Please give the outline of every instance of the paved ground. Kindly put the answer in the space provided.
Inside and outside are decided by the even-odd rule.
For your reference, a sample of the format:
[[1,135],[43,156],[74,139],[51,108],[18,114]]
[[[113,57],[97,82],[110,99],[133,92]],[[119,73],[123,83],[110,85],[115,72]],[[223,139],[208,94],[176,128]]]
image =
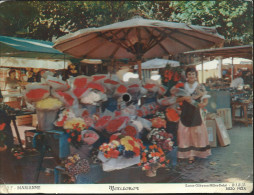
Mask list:
[[[188,164],[188,162],[179,162],[175,168],[171,169],[160,168],[157,172],[157,176],[153,177],[147,177],[144,172],[136,168],[130,168],[122,170],[110,172],[106,177],[99,179],[97,183],[175,183],[224,182],[231,182],[238,181],[242,182],[247,181],[253,183],[253,131],[252,126],[246,127],[241,123],[235,125],[232,129],[228,131],[231,140],[231,144],[225,147],[212,148],[212,155],[206,159],[198,159],[192,164]],[[29,156],[19,160],[15,160],[11,155],[6,152],[0,152],[0,183],[18,184],[33,183],[36,170],[36,166],[38,163],[38,156]],[[43,172],[41,172],[38,183],[43,184],[54,184],[54,175],[52,174],[48,175]],[[48,159],[43,162],[48,167],[55,167],[55,161]]]

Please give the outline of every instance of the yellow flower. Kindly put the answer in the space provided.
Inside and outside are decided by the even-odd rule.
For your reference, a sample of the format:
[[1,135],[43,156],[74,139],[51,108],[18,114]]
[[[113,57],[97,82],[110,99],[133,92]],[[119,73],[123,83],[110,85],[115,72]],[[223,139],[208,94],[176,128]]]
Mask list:
[[53,110],[59,109],[63,104],[61,101],[55,98],[50,97],[45,99],[44,99],[37,102],[36,104],[36,108],[40,109]]
[[74,127],[79,128],[82,130],[83,130],[86,125],[84,120],[81,118],[72,118],[70,119],[66,121],[65,120],[64,127],[62,128],[67,129],[74,129]]

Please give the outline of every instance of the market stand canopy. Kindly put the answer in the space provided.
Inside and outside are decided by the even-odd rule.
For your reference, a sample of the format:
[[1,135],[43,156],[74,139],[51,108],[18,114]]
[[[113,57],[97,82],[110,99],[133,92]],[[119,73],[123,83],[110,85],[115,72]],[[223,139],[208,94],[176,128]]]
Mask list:
[[97,28],[86,28],[73,33],[71,33],[57,39],[53,47],[63,52],[79,58],[96,59],[105,59],[109,58],[116,59],[120,59],[125,58],[132,59],[151,58],[160,57],[171,54],[171,55],[186,51],[204,48],[209,48],[216,45],[221,46],[225,39],[217,33],[216,28],[210,27],[205,27],[183,24],[185,23],[177,23],[155,20],[149,20],[138,17],[128,20]]
[[70,64],[72,63],[68,60],[60,60],[42,59],[23,58],[13,57],[0,57],[0,67],[22,68],[33,68],[48,69],[52,69],[57,70],[64,69],[68,68],[66,64]]
[[53,42],[30,39],[18,38],[16,37],[0,36],[0,57],[14,57],[27,58],[48,59],[59,59],[70,58],[70,56],[66,56],[66,54],[64,54],[53,48],[52,49],[53,43],[51,43]]
[[198,50],[194,51],[184,52],[184,54],[190,54],[201,55],[207,57],[213,57],[220,56],[224,58],[232,57],[236,57],[243,58],[252,59],[253,53],[252,55],[253,47],[252,45],[244,45],[244,46],[226,47],[222,48],[208,49]]
[[[162,59],[154,58],[156,59],[149,60],[145,62],[142,63],[141,66],[142,69],[154,69],[165,68],[168,63],[171,67],[175,67],[180,66],[180,63],[177,61]],[[134,69],[138,69],[138,65],[136,65],[135,64]]]

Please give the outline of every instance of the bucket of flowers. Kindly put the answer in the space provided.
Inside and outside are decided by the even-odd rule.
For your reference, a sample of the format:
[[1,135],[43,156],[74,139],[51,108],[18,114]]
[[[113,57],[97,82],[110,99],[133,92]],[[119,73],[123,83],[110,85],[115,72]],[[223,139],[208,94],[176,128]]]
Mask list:
[[79,148],[83,145],[83,142],[81,132],[83,130],[87,127],[84,120],[82,118],[74,117],[76,118],[71,118],[66,121],[65,122],[63,127],[66,133],[69,134],[68,142],[73,146],[78,149]]
[[141,159],[139,163],[137,164],[140,166],[142,166],[142,170],[145,171],[146,171],[146,175],[149,177],[153,177],[156,176],[157,172],[157,169],[161,167],[165,167],[169,162],[169,160],[167,160],[163,151],[160,147],[154,144],[148,146],[143,150],[142,151],[141,155]]

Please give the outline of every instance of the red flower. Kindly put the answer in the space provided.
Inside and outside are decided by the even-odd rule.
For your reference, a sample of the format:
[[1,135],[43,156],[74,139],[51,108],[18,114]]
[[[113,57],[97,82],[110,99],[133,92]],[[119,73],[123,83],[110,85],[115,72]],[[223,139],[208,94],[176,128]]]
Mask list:
[[74,101],[74,99],[70,94],[60,91],[56,92],[65,99],[64,100],[68,103],[68,106],[72,106]]
[[113,117],[109,116],[104,116],[100,118],[95,125],[95,127],[102,127],[108,123],[111,119]]
[[176,72],[175,71],[174,77],[174,81],[179,81],[180,79],[180,75]]
[[166,115],[168,120],[173,122],[177,122],[180,118],[178,114],[175,109],[169,108],[167,108],[166,111]]
[[144,88],[149,89],[151,89],[157,85],[153,84],[150,84],[148,83],[144,85]]
[[92,77],[94,82],[95,81],[96,81],[106,78],[106,75],[93,75]]
[[110,79],[107,79],[103,82],[106,83],[114,85],[120,84],[118,82]]
[[71,142],[71,138],[66,139],[69,141],[67,142]]
[[127,88],[123,85],[119,85],[121,86],[117,87],[116,91],[119,93],[126,93],[127,92]]
[[31,89],[27,94],[26,92],[26,97],[32,101],[37,101],[41,100],[44,96],[45,94],[49,93],[49,91],[45,89]]
[[74,137],[75,135],[74,131],[72,134],[71,132],[71,136]]
[[176,84],[175,87],[178,88],[183,88],[184,87],[184,83],[180,82]]
[[65,131],[68,133],[71,131],[68,129]]
[[1,131],[4,130],[4,129],[6,125],[7,124],[4,123],[0,124],[0,129]]
[[85,87],[80,88],[82,87],[77,87],[73,89],[73,94],[74,92],[75,96],[79,98],[79,97],[89,88]]
[[85,86],[87,83],[87,78],[83,77],[77,77],[76,79],[75,77],[74,83],[73,83],[75,87],[80,88],[86,87]]
[[135,127],[129,125],[129,126],[126,127],[124,131],[125,131],[125,134],[133,137],[135,136],[137,132]]

